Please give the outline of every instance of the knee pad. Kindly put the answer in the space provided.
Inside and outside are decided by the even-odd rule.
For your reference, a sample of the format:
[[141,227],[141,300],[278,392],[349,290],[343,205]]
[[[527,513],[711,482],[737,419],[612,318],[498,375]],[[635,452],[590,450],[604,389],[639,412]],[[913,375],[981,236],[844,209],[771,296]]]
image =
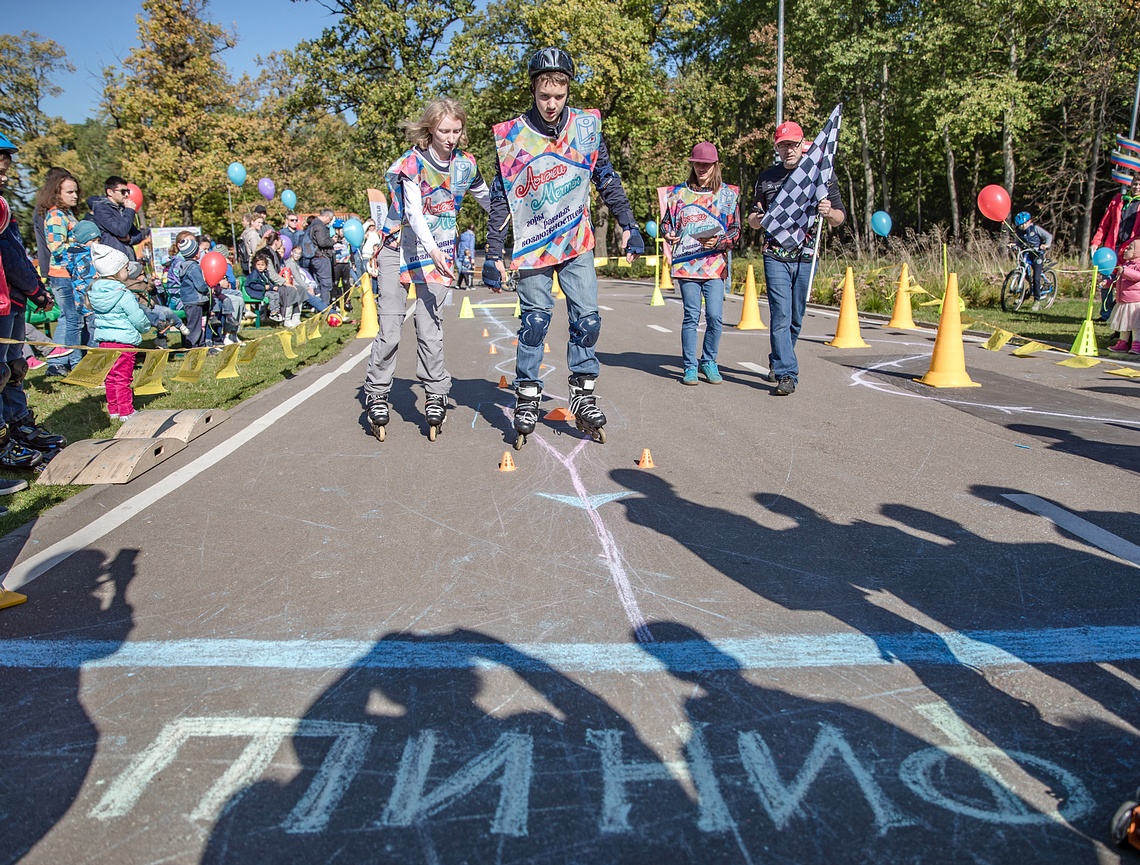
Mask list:
[[8,362],[9,376],[7,383],[18,387],[24,380],[29,370],[29,366],[27,360],[22,357]]
[[11,376],[11,371],[8,364],[6,362],[0,361],[0,390],[7,385]]
[[538,347],[543,345],[551,319],[551,314],[540,310],[523,312],[518,337],[520,344],[532,347]]
[[571,343],[586,348],[591,348],[597,343],[600,333],[601,322],[600,313],[594,312],[578,320],[571,322],[569,326]]

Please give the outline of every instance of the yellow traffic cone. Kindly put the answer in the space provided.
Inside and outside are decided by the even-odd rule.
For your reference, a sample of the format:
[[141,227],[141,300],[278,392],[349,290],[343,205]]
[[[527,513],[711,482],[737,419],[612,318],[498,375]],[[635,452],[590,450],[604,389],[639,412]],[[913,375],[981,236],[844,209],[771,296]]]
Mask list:
[[958,303],[958,282],[956,273],[950,272],[948,276],[945,296],[929,370],[924,376],[914,380],[932,387],[976,387],[981,385],[971,380],[965,368],[961,321]]
[[1069,352],[1076,356],[1086,356],[1095,357],[1099,354],[1092,317],[1093,305],[1093,298],[1095,298],[1097,280],[1099,273],[1094,272],[1092,280],[1092,291],[1085,318],[1080,327],[1077,335]]
[[891,318],[886,326],[890,328],[901,329],[918,329],[913,320],[910,299],[908,265],[904,262],[901,266],[901,272]]
[[649,305],[653,307],[665,306],[666,304],[661,293],[661,288],[655,285]]
[[846,270],[841,300],[839,317],[835,337],[827,345],[838,348],[859,348],[870,347],[861,337],[856,296],[855,293],[852,268],[848,267]]
[[521,301],[517,297],[514,312],[514,318],[521,318]]
[[411,282],[408,289],[407,298],[408,300],[413,302],[417,300],[417,295],[415,283]]
[[671,278],[671,266],[664,266],[662,269],[659,289],[672,291],[676,289]]
[[379,332],[378,314],[375,296],[370,283],[362,290],[361,305],[361,316],[357,339],[374,339]]
[[565,296],[561,289],[557,270],[552,273],[553,281],[552,294],[554,298],[559,299],[564,298]]
[[748,268],[745,283],[742,313],[740,320],[736,327],[741,330],[762,330],[767,329],[762,320],[759,312],[757,288],[755,278],[754,266],[750,264]]
[[461,306],[459,314],[459,319],[474,319],[474,314],[469,297],[464,297]]
[[27,601],[27,596],[17,592],[5,590],[0,586],[0,609],[2,609],[18,605]]

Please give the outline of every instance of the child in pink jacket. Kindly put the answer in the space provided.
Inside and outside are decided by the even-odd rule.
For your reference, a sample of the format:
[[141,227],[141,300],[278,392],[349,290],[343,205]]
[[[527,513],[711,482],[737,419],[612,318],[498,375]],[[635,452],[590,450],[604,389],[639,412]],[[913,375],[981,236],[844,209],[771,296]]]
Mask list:
[[1125,248],[1122,255],[1123,265],[1115,287],[1116,295],[1116,303],[1110,316],[1110,326],[1120,334],[1120,340],[1109,347],[1109,351],[1124,352],[1140,355],[1140,239],[1134,239]]

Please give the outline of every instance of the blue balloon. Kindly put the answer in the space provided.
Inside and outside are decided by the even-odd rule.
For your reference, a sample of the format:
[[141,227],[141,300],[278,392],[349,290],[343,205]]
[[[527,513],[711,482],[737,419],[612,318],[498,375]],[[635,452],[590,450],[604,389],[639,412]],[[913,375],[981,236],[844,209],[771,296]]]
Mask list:
[[881,237],[888,236],[892,228],[893,223],[889,214],[884,211],[877,211],[872,215],[871,222],[871,226],[874,233]]
[[232,182],[239,187],[243,185],[247,176],[247,172],[244,166],[239,162],[233,162],[228,166],[227,175]]
[[658,224],[653,220],[648,220],[645,225],[646,233],[652,238],[656,238],[658,235]]
[[291,210],[295,209],[297,202],[297,195],[291,190],[287,189],[282,192],[280,197],[283,204],[287,209]]
[[1111,275],[1117,264],[1117,255],[1111,248],[1105,247],[1099,247],[1092,255],[1092,262],[1102,276],[1107,277]]
[[364,240],[364,230],[363,225],[359,219],[353,218],[346,221],[343,226],[343,235],[353,249],[359,248],[362,244]]

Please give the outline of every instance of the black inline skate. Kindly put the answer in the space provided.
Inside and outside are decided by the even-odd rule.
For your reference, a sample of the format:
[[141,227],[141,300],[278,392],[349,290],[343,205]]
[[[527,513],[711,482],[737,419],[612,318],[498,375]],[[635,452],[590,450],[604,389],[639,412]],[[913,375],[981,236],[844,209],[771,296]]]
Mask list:
[[8,469],[27,471],[34,471],[44,463],[44,456],[37,450],[28,447],[19,442],[11,435],[9,426],[0,425],[0,467]]
[[12,440],[32,450],[37,451],[42,455],[45,465],[66,447],[67,443],[63,436],[52,434],[41,425],[37,424],[33,413],[29,410],[22,418],[9,424],[9,429]]
[[373,435],[382,443],[385,439],[385,428],[390,419],[390,413],[387,395],[369,396],[366,402],[366,416]]
[[446,419],[447,405],[447,396],[442,394],[426,393],[425,414],[428,424],[428,436],[430,441],[435,441]]
[[595,441],[604,444],[606,440],[604,428],[606,417],[596,404],[596,398],[593,393],[597,376],[582,374],[574,374],[569,377],[570,399],[570,411],[574,416],[577,429],[587,434]]
[[514,444],[514,450],[520,450],[527,441],[527,437],[535,430],[539,416],[539,406],[541,398],[541,386],[530,381],[516,385],[516,400],[513,417],[513,425],[517,435]]

